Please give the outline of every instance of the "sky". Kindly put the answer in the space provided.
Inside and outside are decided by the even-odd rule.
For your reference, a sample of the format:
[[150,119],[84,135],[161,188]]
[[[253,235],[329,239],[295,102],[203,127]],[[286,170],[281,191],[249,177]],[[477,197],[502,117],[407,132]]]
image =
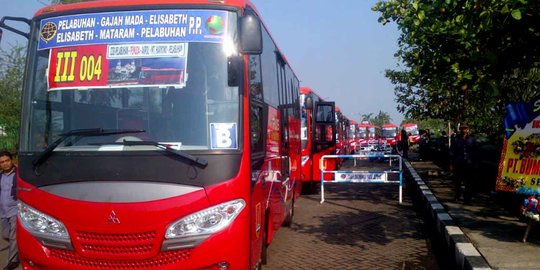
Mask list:
[[[349,119],[360,121],[362,115],[372,113],[374,117],[381,111],[389,114],[395,124],[400,124],[404,116],[398,112],[394,92],[394,86],[384,75],[386,69],[397,69],[398,62],[394,56],[398,49],[397,42],[399,33],[395,24],[383,25],[377,22],[379,13],[370,10],[378,0],[345,0],[335,1],[313,0],[252,0],[281,51],[301,81],[301,86],[308,86],[326,100],[335,102]],[[21,16],[29,18],[40,8],[45,6],[50,0],[0,0],[0,16]],[[25,40],[5,30],[0,46],[4,51],[16,44],[24,44]]]

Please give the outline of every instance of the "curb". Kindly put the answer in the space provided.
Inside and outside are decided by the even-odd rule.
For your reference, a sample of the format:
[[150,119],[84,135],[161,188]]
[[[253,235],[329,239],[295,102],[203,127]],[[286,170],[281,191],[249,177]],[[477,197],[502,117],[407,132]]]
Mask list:
[[456,269],[471,270],[488,270],[492,269],[484,258],[463,232],[452,218],[446,211],[443,206],[407,160],[403,160],[407,171],[406,176],[414,185],[418,194],[421,197],[419,201],[426,214],[426,218],[429,225],[433,225],[436,241],[442,242],[446,248],[445,252],[450,261],[453,256]]

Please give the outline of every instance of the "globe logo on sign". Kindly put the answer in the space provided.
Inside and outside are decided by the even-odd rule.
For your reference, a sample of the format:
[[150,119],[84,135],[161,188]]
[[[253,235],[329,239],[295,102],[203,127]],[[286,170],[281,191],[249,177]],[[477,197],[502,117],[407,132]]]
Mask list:
[[223,19],[219,16],[213,15],[208,18],[205,23],[205,28],[206,26],[207,31],[214,35],[219,35],[223,33],[224,24]]
[[40,32],[40,35],[42,39],[46,42],[50,41],[55,35],[57,31],[57,27],[55,23],[51,22],[47,22],[42,28]]

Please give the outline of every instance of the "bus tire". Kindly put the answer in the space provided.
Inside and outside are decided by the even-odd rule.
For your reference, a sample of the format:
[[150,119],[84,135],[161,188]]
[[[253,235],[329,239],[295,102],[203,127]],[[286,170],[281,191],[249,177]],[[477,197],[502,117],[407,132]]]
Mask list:
[[267,229],[269,228],[265,228],[263,235],[261,253],[260,262],[261,266],[267,264],[268,252],[268,247],[267,240],[268,236]]
[[302,183],[302,189],[301,193],[305,195],[312,195],[316,193],[316,188],[317,186],[314,181],[310,181]]
[[293,197],[291,201],[291,205],[283,222],[282,225],[286,227],[290,227],[292,224],[293,219],[294,215],[294,208],[295,204],[294,195],[293,193]]

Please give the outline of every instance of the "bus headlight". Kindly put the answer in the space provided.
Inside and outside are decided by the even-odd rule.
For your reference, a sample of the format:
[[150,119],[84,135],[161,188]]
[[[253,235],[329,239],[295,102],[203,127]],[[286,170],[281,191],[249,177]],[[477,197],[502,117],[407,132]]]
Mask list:
[[241,199],[238,199],[213,206],[195,213],[191,214],[176,221],[168,227],[165,236],[166,239],[185,237],[192,236],[213,234],[223,229],[231,224],[245,206],[245,201]]
[[66,228],[63,223],[54,218],[39,211],[31,207],[24,203],[19,201],[18,204],[18,215],[23,226],[27,230],[34,235],[48,237],[64,239],[69,239],[69,235]]

